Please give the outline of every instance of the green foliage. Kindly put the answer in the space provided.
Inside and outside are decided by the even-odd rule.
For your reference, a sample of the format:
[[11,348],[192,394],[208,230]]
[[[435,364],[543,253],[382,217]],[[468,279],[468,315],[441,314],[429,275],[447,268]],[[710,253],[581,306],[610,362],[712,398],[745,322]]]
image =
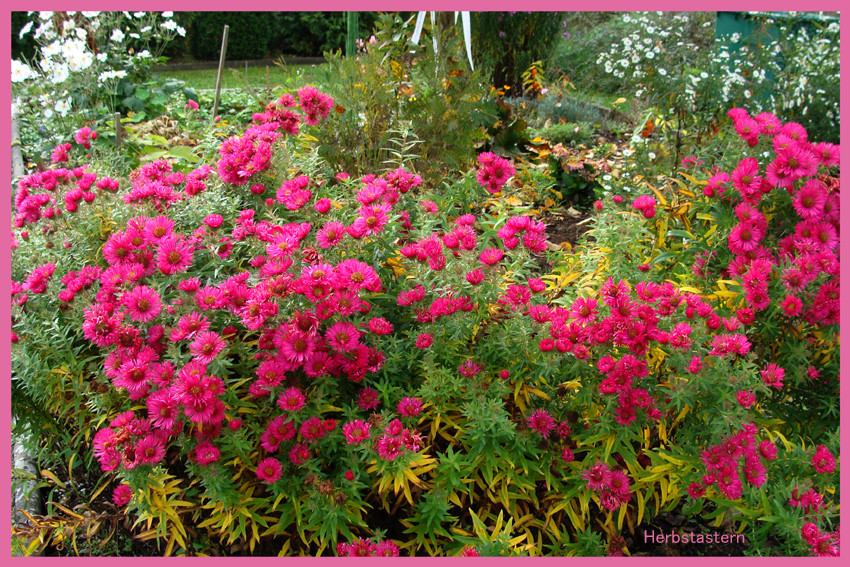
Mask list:
[[473,45],[473,56],[489,74],[491,84],[499,88],[506,85],[521,93],[523,85],[522,73],[537,61],[547,61],[559,37],[562,22],[560,13],[544,12],[474,12],[472,19]]
[[[318,149],[319,155],[338,171],[345,171],[354,176],[372,172],[391,171],[402,164],[435,184],[450,171],[464,168],[473,160],[476,146],[486,138],[482,126],[487,119],[486,92],[479,74],[469,72],[464,60],[446,55],[460,53],[462,46],[456,30],[445,35],[443,51],[435,55],[430,41],[423,40],[416,57],[408,57],[405,35],[412,32],[412,20],[402,21],[400,16],[386,15],[380,19],[376,31],[377,44],[368,46],[356,58],[345,58],[341,53],[327,54],[328,66],[316,72],[317,82],[326,85],[335,102],[338,120],[320,125],[317,136],[322,142]],[[340,147],[352,148],[351,152],[339,152]]]
[[273,35],[273,19],[265,12],[236,12],[197,12],[193,16],[189,33],[189,43],[193,57],[200,60],[218,60],[220,53],[224,26],[229,25],[226,57],[230,60],[255,59],[266,57],[269,52],[270,42]]

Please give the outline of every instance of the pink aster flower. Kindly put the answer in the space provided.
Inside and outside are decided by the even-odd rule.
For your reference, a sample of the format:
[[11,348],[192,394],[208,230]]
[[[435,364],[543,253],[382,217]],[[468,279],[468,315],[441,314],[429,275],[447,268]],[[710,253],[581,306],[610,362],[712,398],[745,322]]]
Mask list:
[[113,492],[112,499],[116,506],[121,507],[125,506],[127,504],[132,500],[133,492],[131,488],[128,484],[122,484],[117,486]]
[[555,420],[545,409],[536,409],[527,419],[527,423],[530,429],[536,432],[545,439],[555,427]]
[[417,338],[416,343],[416,347],[420,349],[425,349],[429,347],[433,344],[433,337],[428,333],[421,333]]
[[328,328],[325,334],[325,338],[329,346],[336,352],[344,353],[349,352],[356,348],[361,334],[354,325],[348,322],[341,321],[333,324]]
[[493,265],[499,262],[502,258],[504,254],[503,250],[496,248],[487,248],[480,253],[479,259],[483,264],[488,265]]
[[268,457],[258,463],[256,472],[259,479],[265,483],[270,484],[274,484],[280,479],[282,472],[282,468],[280,463],[275,457]]
[[284,410],[288,411],[295,412],[306,406],[306,398],[299,388],[295,387],[290,387],[281,393],[277,401],[279,407]]
[[785,375],[785,370],[774,363],[770,363],[764,369],[760,371],[763,382],[768,385],[776,387],[777,389],[781,389],[783,385],[782,381]]
[[139,322],[144,323],[148,322],[156,318],[162,312],[162,303],[160,298],[156,291],[149,287],[145,286],[138,286],[123,294],[121,298],[121,303],[127,310],[128,316],[132,319]]
[[397,407],[397,412],[399,415],[411,417],[419,415],[423,408],[422,402],[418,398],[412,397],[404,397],[399,403]]
[[361,420],[353,420],[343,425],[342,430],[344,436],[348,444],[357,444],[369,439],[371,426],[368,422]]
[[196,336],[194,340],[189,346],[190,353],[194,356],[195,359],[205,364],[209,364],[228,344],[216,333],[211,331],[201,331]]
[[812,458],[812,462],[817,473],[822,474],[833,473],[836,467],[836,459],[824,445],[819,445],[816,450]]

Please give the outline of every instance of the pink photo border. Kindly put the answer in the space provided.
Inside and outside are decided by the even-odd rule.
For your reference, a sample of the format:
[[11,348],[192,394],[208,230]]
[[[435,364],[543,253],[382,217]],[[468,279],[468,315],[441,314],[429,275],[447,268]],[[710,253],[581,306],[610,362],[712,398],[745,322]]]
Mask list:
[[[148,0],[104,2],[100,1],[62,2],[52,1],[26,3],[26,9],[151,10],[196,11],[244,9],[248,7],[261,11],[287,9],[288,5],[267,0],[254,0],[246,5],[218,0],[181,0],[166,2]],[[679,11],[692,9],[790,11],[802,8],[839,11],[843,3],[835,0],[815,2],[814,7],[788,1],[751,1],[742,3],[725,0],[692,5],[666,0],[628,2],[624,0],[603,0],[592,4],[582,3],[578,10],[630,11],[639,8],[645,10]],[[320,8],[326,11],[340,11],[354,7],[364,11],[415,10],[436,10],[505,11],[517,8],[517,2],[506,0],[394,0],[361,0],[353,3],[340,0],[327,0]],[[10,384],[7,380],[0,389],[0,411],[6,433],[2,438],[2,470],[11,471],[11,397]],[[11,558],[11,529],[2,530],[2,549],[9,550],[11,562],[32,564],[51,564],[55,561],[66,562],[92,561],[103,562],[115,560],[107,557],[87,558]],[[11,267],[10,233],[2,232],[0,286],[9,298]],[[11,377],[10,328],[2,324],[0,328],[0,377]],[[168,561],[234,563],[242,558],[180,558],[127,558],[127,560],[163,563]],[[322,565],[343,561],[353,565],[366,565],[369,558],[287,558],[312,565]],[[533,5],[534,11],[568,11],[574,7],[567,2],[552,0],[537,0]],[[680,562],[680,558],[637,557],[633,558],[608,558],[607,562],[624,561],[645,565]],[[495,564],[567,561],[562,558],[480,558],[490,564]],[[720,562],[734,566],[767,560],[759,558],[687,558],[701,563]],[[11,510],[11,478],[3,475],[1,480],[3,509]],[[10,42],[2,42],[2,73],[10,77]],[[0,25],[0,36],[10,38],[11,12],[9,4]],[[772,565],[829,560],[808,558],[770,558]],[[841,291],[842,324],[850,306],[847,291]],[[841,81],[841,102],[844,107],[850,90],[848,81]],[[0,201],[5,218],[11,218],[11,203],[3,197]],[[251,558],[252,562],[258,560],[264,565],[278,565],[280,558]],[[1,95],[7,109],[11,106],[11,90],[8,86]],[[2,302],[2,320],[10,321],[11,312],[10,305]],[[403,558],[395,561],[423,564],[431,558]],[[588,565],[600,558],[570,558],[579,565]],[[6,148],[10,148],[10,130],[7,126],[1,135]],[[10,172],[11,154],[4,150],[3,159],[5,171]],[[842,441],[847,435],[846,413],[841,415]],[[464,563],[467,558],[439,558],[440,562]],[[850,264],[844,263],[840,273],[846,282]],[[850,346],[841,345],[840,353],[844,359]],[[850,150],[846,145],[841,157],[846,162]],[[844,407],[848,396],[845,390],[841,395],[841,402]],[[4,525],[11,526],[11,516],[4,516]],[[846,121],[841,128],[842,138],[848,129]],[[841,206],[847,210],[845,201],[850,200],[849,196],[841,199]],[[846,233],[846,221],[841,218],[841,229]],[[841,478],[842,485],[848,472],[842,469]],[[846,240],[841,242],[840,251],[845,252]],[[842,498],[843,510],[847,499]],[[842,60],[846,50],[842,47]]]

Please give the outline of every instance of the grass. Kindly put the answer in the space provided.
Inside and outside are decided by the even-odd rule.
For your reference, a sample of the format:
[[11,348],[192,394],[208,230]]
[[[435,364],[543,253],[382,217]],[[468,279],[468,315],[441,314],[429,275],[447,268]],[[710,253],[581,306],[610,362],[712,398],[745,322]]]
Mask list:
[[[285,67],[271,64],[268,68],[268,80],[266,67],[251,67],[239,69],[224,69],[222,76],[222,89],[261,88],[281,86],[301,86],[309,81],[318,66],[308,65],[293,65]],[[174,71],[157,72],[156,75],[165,78],[172,78],[184,81],[190,87],[196,90],[211,89],[215,88],[217,69],[208,70]]]

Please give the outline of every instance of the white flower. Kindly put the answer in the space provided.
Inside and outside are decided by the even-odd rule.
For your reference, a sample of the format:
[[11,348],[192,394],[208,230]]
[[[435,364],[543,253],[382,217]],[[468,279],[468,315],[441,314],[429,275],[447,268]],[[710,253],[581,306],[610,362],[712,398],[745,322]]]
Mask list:
[[39,13],[39,17],[42,21],[46,21],[50,20],[53,16],[55,12],[49,11],[40,11]]
[[95,18],[101,13],[98,11],[82,11],[81,13],[84,17],[89,18]]
[[633,151],[629,149],[625,149],[622,153],[624,157],[629,157],[633,155]]
[[147,50],[141,50],[137,55],[137,57],[142,58],[150,58],[151,56],[150,52]]
[[133,15],[135,18],[139,19],[143,18],[146,14],[145,12],[134,12]]
[[119,43],[123,41],[125,37],[125,35],[122,30],[118,29],[114,29],[110,37],[110,40],[114,42]]
[[603,180],[608,181],[610,181],[612,178],[613,177],[609,174],[605,174],[607,175],[603,175]]
[[64,31],[68,31],[73,29],[76,28],[75,23],[72,19],[68,19],[63,22],[62,26]]
[[29,21],[20,31],[19,34],[19,39],[22,39],[24,35],[25,35],[30,32],[33,26],[33,21]]
[[177,29],[178,36],[185,37],[186,34],[186,30],[182,26],[178,26]]
[[70,97],[65,100],[61,100],[57,101],[54,108],[61,116],[66,117],[71,108],[71,99]]
[[106,71],[101,73],[98,77],[99,82],[103,82],[114,79],[119,79],[127,76],[126,71],[122,70],[116,71]]
[[160,26],[164,29],[171,31],[176,30],[177,26],[176,22],[172,20],[168,20]]
[[105,62],[107,59],[107,54],[103,52],[100,52],[95,56],[98,61],[101,62]]
[[136,39],[140,39],[141,36],[137,33],[131,33],[128,35],[132,38]]
[[146,33],[152,29],[152,26],[145,26],[139,31],[142,33]]
[[53,110],[48,108],[48,109],[43,110],[43,115],[45,119],[50,119],[52,118],[54,113]]
[[743,95],[744,93],[745,98],[749,99],[752,95],[751,91],[749,89],[745,89]]
[[648,50],[645,55],[647,59],[652,59],[655,57],[655,53],[652,51],[650,51]]
[[667,73],[666,69],[662,68],[659,68],[658,71],[659,74],[666,77]]
[[656,155],[654,152],[650,152],[649,151],[648,156],[651,160],[655,160],[657,156]]
[[164,18],[165,18],[169,19],[173,17],[173,11],[166,11],[161,14]]
[[703,72],[700,73],[700,77],[703,79],[705,79],[709,77],[709,75],[708,73],[703,71]]
[[54,31],[53,27],[51,22],[44,22],[38,27],[34,33],[34,39],[38,39],[42,37],[46,40],[50,40],[56,37],[55,29]]
[[11,62],[11,79],[13,83],[19,83],[36,76],[36,72],[27,65],[17,60],[13,59]]
[[624,68],[626,68],[629,66],[629,62],[628,59],[623,58],[618,61],[618,64]]
[[63,63],[56,65],[53,69],[53,74],[51,78],[51,82],[55,84],[59,84],[63,82],[69,78],[69,73],[68,66]]

